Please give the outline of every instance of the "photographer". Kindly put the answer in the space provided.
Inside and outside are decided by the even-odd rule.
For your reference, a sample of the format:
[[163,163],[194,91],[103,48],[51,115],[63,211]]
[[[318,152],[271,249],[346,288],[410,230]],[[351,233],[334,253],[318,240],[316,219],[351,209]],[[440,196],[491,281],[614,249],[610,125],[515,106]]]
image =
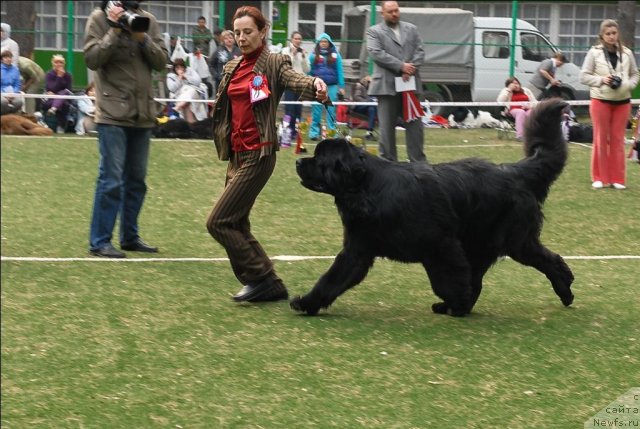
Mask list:
[[611,186],[615,189],[621,190],[626,189],[625,180],[625,130],[631,111],[631,92],[638,83],[639,75],[636,63],[631,50],[623,46],[619,36],[619,27],[615,20],[607,19],[601,23],[599,35],[600,44],[592,47],[586,55],[580,75],[580,82],[590,87],[590,114],[593,126],[593,145],[591,163],[592,188],[596,189]]
[[112,2],[104,1],[101,9],[94,10],[87,21],[85,32],[84,56],[88,68],[95,71],[96,100],[95,121],[97,125],[100,160],[90,231],[90,253],[96,256],[122,259],[126,254],[112,247],[111,240],[116,219],[120,216],[120,231],[119,238],[122,251],[158,252],[158,248],[147,245],[139,236],[138,218],[147,189],[145,181],[151,133],[156,124],[156,116],[159,111],[158,106],[153,99],[152,70],[164,71],[168,60],[168,54],[155,17],[149,13],[140,9],[138,1]]

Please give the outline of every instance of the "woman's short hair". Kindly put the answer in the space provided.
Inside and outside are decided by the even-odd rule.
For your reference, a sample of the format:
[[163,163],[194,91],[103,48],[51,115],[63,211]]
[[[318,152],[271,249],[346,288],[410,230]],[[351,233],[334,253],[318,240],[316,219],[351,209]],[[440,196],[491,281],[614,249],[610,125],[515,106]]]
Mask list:
[[13,57],[13,53],[9,50],[4,50],[6,51],[2,51],[0,55],[1,58],[9,57],[11,58]]
[[227,36],[232,36],[230,37],[234,38],[234,34],[233,31],[229,30],[225,30],[221,33],[221,37],[223,38]]
[[66,62],[66,61],[63,55],[58,54],[54,54],[52,57],[51,63],[53,64],[58,61],[61,61],[64,65]]

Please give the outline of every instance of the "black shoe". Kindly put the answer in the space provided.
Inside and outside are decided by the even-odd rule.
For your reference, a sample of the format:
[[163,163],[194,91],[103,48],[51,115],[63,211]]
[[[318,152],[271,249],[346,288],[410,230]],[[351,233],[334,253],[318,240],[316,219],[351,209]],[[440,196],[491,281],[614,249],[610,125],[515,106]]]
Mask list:
[[158,247],[153,247],[145,243],[142,239],[138,238],[136,241],[129,243],[125,244],[121,244],[121,248],[122,250],[142,252],[151,253],[158,253]]
[[237,294],[233,296],[233,301],[240,302],[246,301],[251,302],[261,302],[285,300],[288,300],[288,292],[285,286],[279,281],[274,281],[270,277],[255,285],[245,285]]
[[89,251],[91,255],[100,257],[113,258],[126,258],[126,254],[114,248],[110,243],[104,246],[96,249],[92,249]]

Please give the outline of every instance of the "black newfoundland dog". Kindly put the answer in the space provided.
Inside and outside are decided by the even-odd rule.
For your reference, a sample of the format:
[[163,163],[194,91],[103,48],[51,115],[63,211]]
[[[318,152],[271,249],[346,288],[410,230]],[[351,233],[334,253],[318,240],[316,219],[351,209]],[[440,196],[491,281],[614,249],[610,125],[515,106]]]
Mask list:
[[421,263],[425,268],[434,292],[442,300],[431,307],[435,313],[463,316],[470,313],[481,293],[483,276],[499,257],[508,256],[522,264],[533,267],[545,274],[563,304],[569,306],[574,298],[570,288],[574,277],[563,258],[540,244],[540,235],[543,222],[542,206],[548,194],[550,186],[561,173],[567,158],[567,146],[561,134],[560,119],[565,103],[556,99],[539,103],[530,116],[525,137],[525,158],[517,162],[498,165],[474,158],[438,164],[391,162],[374,156],[342,139],[325,140],[318,144],[313,157],[298,159],[296,166],[303,185],[311,190],[333,195],[344,227],[344,245],[329,269],[306,295],[293,298],[289,304],[295,310],[315,316],[321,308],[328,308],[342,293],[364,280],[376,257],[385,257],[396,261]]

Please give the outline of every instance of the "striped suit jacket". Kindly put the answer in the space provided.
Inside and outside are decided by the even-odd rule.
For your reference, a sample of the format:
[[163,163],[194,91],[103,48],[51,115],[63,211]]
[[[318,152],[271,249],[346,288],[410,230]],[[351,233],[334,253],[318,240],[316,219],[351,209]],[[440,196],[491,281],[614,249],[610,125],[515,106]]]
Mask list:
[[[286,55],[270,53],[266,46],[257,60],[253,70],[257,74],[266,76],[270,92],[269,97],[252,104],[252,108],[262,142],[271,142],[271,144],[263,146],[261,150],[261,157],[279,150],[276,121],[276,115],[279,102],[285,90],[289,90],[299,95],[301,100],[315,100],[316,92],[313,83],[316,78],[296,72],[292,67],[290,58]],[[213,108],[213,138],[220,160],[229,160],[231,152],[231,114],[231,104],[227,94],[227,88],[234,73],[243,57],[239,57],[230,61],[225,65]]]

